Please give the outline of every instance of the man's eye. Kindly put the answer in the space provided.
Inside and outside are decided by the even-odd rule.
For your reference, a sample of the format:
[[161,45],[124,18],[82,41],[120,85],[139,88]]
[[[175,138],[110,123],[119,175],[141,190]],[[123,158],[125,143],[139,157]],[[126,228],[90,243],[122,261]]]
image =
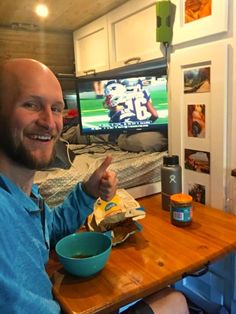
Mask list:
[[53,106],[51,110],[56,113],[61,113],[63,109],[61,107],[55,106],[54,108]]
[[39,106],[36,104],[32,102],[27,102],[23,104],[23,107],[28,109],[37,110]]
[[64,104],[62,103],[57,103],[51,106],[52,113],[53,112],[58,113],[62,113],[62,112],[64,108]]

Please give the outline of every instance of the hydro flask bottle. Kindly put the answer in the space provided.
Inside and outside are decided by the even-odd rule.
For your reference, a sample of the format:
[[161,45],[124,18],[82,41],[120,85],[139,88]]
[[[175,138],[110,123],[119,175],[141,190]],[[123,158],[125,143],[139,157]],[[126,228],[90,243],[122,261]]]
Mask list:
[[163,165],[161,169],[161,184],[162,204],[162,208],[169,211],[170,209],[170,196],[174,194],[181,193],[182,191],[182,170],[179,164],[179,158],[176,154],[171,156],[164,156],[163,159]]

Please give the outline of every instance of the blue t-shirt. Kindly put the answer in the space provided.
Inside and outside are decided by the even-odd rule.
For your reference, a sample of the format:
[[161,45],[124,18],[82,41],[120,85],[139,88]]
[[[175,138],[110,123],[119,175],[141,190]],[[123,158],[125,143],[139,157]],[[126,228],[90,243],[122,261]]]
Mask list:
[[94,199],[85,194],[81,188],[80,184],[76,185],[72,191],[61,205],[51,210],[46,204],[45,207],[45,221],[42,221],[40,210],[37,203],[42,199],[35,184],[32,189],[32,194],[34,201],[5,176],[0,175],[0,241],[1,245],[0,256],[0,313],[8,314],[40,313],[45,314],[56,313],[60,313],[60,308],[58,304],[53,298],[51,289],[52,285],[45,270],[45,266],[48,261],[49,255],[49,247],[55,245],[57,241],[66,235],[74,232],[84,223],[87,216],[93,211]]

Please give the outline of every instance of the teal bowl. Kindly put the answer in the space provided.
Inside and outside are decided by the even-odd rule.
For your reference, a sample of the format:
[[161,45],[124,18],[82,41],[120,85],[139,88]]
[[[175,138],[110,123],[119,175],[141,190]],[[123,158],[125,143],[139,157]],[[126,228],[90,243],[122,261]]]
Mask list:
[[82,232],[69,235],[60,240],[56,245],[55,249],[58,256],[59,260],[63,265],[66,271],[74,275],[82,277],[86,277],[94,275],[103,269],[106,263],[109,258],[112,245],[112,241],[110,237],[102,233],[96,232]]

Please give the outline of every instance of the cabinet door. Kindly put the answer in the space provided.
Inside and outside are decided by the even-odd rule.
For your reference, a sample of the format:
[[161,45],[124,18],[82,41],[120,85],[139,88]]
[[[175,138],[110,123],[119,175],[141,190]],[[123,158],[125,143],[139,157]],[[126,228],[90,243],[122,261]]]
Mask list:
[[95,72],[104,71],[109,69],[108,43],[107,20],[106,15],[104,16],[78,30],[73,33],[74,41],[75,64],[76,72],[76,76],[91,74]]
[[209,271],[205,275],[198,277],[194,277],[188,276],[183,279],[175,284],[175,288],[181,291],[196,304],[210,314],[221,313],[227,313],[229,312],[224,311],[220,312],[220,308],[223,307],[231,313],[235,313],[236,307],[236,299],[235,284],[234,280],[235,276],[235,252],[226,256],[222,259],[214,263],[209,266]]
[[160,49],[160,43],[156,43],[156,1],[150,0],[132,0],[107,14],[108,16],[109,51],[110,59],[110,67],[114,68],[134,63],[150,60],[157,58],[163,57],[163,54]]

